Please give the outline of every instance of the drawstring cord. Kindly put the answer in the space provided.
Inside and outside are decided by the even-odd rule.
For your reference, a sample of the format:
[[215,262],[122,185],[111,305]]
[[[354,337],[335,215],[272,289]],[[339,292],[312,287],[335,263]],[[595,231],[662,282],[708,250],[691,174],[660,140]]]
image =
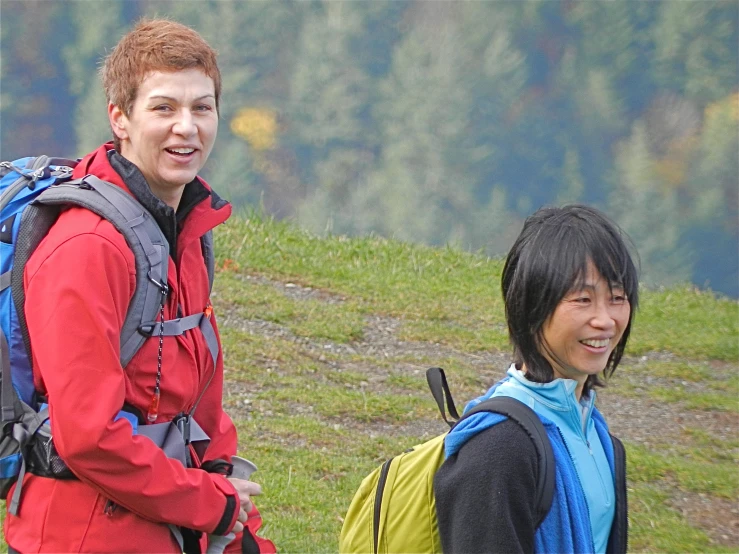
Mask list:
[[164,310],[168,288],[168,284],[160,284],[162,296],[160,308],[160,327],[159,338],[158,361],[156,379],[154,392],[151,399],[147,415],[147,420],[150,424],[156,421],[158,414],[160,398],[160,387],[162,364],[163,341],[164,331]]

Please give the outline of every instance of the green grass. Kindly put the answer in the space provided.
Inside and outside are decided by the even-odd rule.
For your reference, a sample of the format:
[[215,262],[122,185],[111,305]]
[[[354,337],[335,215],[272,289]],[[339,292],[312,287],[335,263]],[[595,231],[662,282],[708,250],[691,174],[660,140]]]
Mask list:
[[[508,351],[499,284],[502,262],[446,248],[432,249],[375,238],[351,239],[336,237],[318,239],[292,226],[257,217],[232,221],[217,237],[221,263],[234,268],[218,276],[232,295],[244,286],[237,310],[240,317],[278,322],[300,338],[320,339],[318,330],[330,318],[336,343],[361,339],[361,319],[372,315],[396,318],[400,324],[396,334],[399,339],[445,345],[470,356],[482,351]],[[275,521],[267,530],[286,552],[335,552],[342,517],[361,479],[385,458],[418,441],[419,437],[387,436],[377,430],[384,425],[404,425],[420,417],[433,420],[436,408],[426,392],[422,370],[401,371],[397,368],[441,365],[449,370],[460,403],[488,386],[474,367],[454,356],[439,359],[411,357],[325,356],[328,360],[353,369],[337,372],[294,350],[293,342],[284,355],[292,377],[281,392],[276,382],[256,395],[256,400],[270,405],[281,430],[279,436],[255,442],[251,455],[265,463],[264,513]],[[616,393],[680,403],[688,409],[736,411],[737,379],[730,369],[717,372],[709,362],[737,362],[739,338],[737,303],[685,287],[662,291],[644,290],[628,353],[634,357],[662,351],[674,354],[674,360],[625,364],[621,370],[628,378],[613,380]],[[708,535],[664,502],[670,491],[698,493],[722,499],[737,497],[736,447],[700,430],[685,430],[683,444],[654,450],[628,445],[632,513],[630,537],[632,551],[661,552],[730,552],[710,541]],[[244,275],[258,276],[281,283],[295,283],[340,300],[329,305],[327,313],[313,307],[312,300],[286,300],[273,288],[265,293],[244,284]],[[307,419],[294,418],[295,405],[312,408]],[[690,384],[702,386],[701,394],[688,394]],[[257,415],[248,424],[258,426],[268,419]],[[644,386],[643,375],[650,375],[656,385]],[[291,449],[283,445],[284,439],[302,446]],[[251,354],[241,359],[263,360]],[[293,314],[304,323],[290,322]]]
[[[379,238],[350,238],[334,236],[320,239],[292,225],[250,213],[241,218],[233,217],[216,235],[216,248],[219,264],[237,268],[240,272],[316,288],[350,300],[347,310],[365,314],[378,314],[397,317],[405,321],[404,336],[474,351],[507,348],[500,284],[502,260],[484,257],[452,248],[431,248]],[[663,291],[641,290],[641,307],[636,315],[629,351],[633,356],[651,352],[668,352],[690,359],[710,359],[734,362],[739,358],[739,306],[736,302],[688,287],[679,287]]]
[[[632,395],[644,394],[661,402],[678,403],[688,409],[699,410],[710,410],[734,413],[739,413],[739,373],[730,366],[719,369],[715,368],[704,362],[680,362],[672,361],[664,362],[651,360],[645,363],[623,364],[619,369],[618,377],[613,382],[613,389],[623,394]],[[695,390],[697,384],[703,390]]]
[[[364,436],[345,430],[338,430],[331,426],[317,425],[311,418],[289,417],[277,422],[251,422],[238,426],[241,436],[255,437],[254,444],[244,454],[259,462],[260,469],[254,477],[263,485],[264,497],[257,501],[265,515],[265,526],[262,534],[274,540],[281,552],[337,552],[338,529],[347,507],[346,499],[350,498],[364,476],[387,458],[422,439],[376,437]],[[308,446],[299,449],[289,445],[300,441]]]
[[363,323],[360,310],[355,306],[351,310],[344,306],[331,304],[315,300],[292,300],[272,286],[251,282],[232,272],[223,272],[219,275],[218,302],[222,298],[228,302],[234,315],[244,319],[256,318],[284,326],[298,336],[318,339],[322,338],[338,342],[346,342],[361,338]]
[[690,492],[711,494],[717,497],[732,500],[739,496],[739,473],[737,469],[739,456],[729,460],[713,459],[705,452],[688,448],[678,448],[678,454],[666,453],[670,446],[665,446],[665,450],[658,449],[649,451],[639,445],[628,445],[628,472],[630,483],[652,483],[656,481],[674,482],[679,488]]
[[736,548],[724,547],[712,543],[706,533],[686,523],[685,519],[675,510],[665,505],[670,495],[657,485],[638,484],[629,489],[630,501],[630,552],[650,552],[684,554],[688,552],[713,553],[736,553]]
[[659,292],[643,291],[641,305],[635,320],[633,339],[628,347],[631,354],[640,354],[652,351],[668,351],[678,356],[696,359],[706,358],[736,362],[739,358],[739,339],[737,335],[737,327],[739,323],[739,304],[735,301],[719,298],[710,293],[698,291],[690,287],[681,287]]

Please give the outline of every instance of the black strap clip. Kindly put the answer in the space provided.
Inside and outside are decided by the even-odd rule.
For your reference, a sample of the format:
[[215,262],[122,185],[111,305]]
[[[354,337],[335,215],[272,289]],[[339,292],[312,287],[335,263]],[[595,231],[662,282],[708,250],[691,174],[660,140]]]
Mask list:
[[155,320],[150,322],[145,322],[139,325],[138,329],[139,333],[148,338],[152,337],[155,328],[157,323]]

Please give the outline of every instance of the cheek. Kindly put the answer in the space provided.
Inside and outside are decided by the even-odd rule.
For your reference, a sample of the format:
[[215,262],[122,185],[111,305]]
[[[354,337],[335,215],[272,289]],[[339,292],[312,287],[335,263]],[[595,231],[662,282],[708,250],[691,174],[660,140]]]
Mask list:
[[618,324],[619,338],[623,335],[629,323],[630,317],[630,308],[624,309],[623,313],[620,314],[615,318]]
[[214,143],[217,136],[218,128],[218,121],[216,120],[217,121],[213,122],[209,128],[208,133],[208,141],[211,148]]

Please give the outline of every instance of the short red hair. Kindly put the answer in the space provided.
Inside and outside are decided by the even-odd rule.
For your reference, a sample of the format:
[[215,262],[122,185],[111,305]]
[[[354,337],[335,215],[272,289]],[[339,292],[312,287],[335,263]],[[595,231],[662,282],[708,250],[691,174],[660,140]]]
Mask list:
[[[147,75],[154,71],[172,72],[186,69],[199,68],[214,81],[216,109],[218,110],[221,90],[221,77],[217,62],[217,53],[196,31],[182,24],[164,19],[142,19],[130,32],[123,36],[111,53],[107,56],[100,72],[107,101],[119,107],[126,116],[130,115],[139,87]],[[120,147],[119,142],[114,133],[116,148]]]

